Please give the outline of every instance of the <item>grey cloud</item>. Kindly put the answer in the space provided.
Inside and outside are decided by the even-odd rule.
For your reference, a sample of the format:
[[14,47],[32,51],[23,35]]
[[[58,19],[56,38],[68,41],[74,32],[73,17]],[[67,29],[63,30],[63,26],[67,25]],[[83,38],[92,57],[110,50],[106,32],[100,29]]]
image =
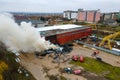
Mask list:
[[120,2],[119,0],[0,0],[0,11],[18,11],[23,12],[23,11],[27,12],[25,11],[32,12],[62,12],[64,10],[68,10],[66,9],[72,10],[76,10],[80,8],[87,9],[101,9],[102,12],[109,11],[118,11],[120,10],[119,6]]

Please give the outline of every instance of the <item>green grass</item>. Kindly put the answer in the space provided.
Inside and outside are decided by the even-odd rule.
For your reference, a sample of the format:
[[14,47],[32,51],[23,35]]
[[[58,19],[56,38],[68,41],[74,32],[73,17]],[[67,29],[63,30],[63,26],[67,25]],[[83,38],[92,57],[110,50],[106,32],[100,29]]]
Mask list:
[[64,76],[60,76],[60,79],[63,80],[67,80]]
[[83,63],[78,62],[80,61],[76,62],[72,61],[70,63],[75,65],[84,67],[85,70],[95,73],[98,75],[103,76],[110,80],[120,80],[120,68],[118,67],[114,67],[106,63],[102,62],[96,60],[91,58],[85,57],[85,62]]
[[110,26],[102,26],[104,27],[100,26],[102,27],[98,27],[98,30],[104,30],[117,32],[120,31],[120,26],[114,26],[116,27]]

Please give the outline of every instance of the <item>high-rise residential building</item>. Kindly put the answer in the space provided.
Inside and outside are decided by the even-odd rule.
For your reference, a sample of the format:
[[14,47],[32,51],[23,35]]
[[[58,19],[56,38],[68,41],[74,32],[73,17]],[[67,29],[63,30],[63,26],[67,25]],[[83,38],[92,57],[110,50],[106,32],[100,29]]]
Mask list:
[[74,11],[69,10],[65,11],[64,10],[63,16],[64,18],[71,19],[77,19],[78,11]]
[[110,20],[116,20],[118,17],[119,12],[111,12],[109,13],[103,13],[102,16],[101,16],[103,21]]
[[100,10],[87,10],[79,9],[78,12],[77,20],[80,21],[91,22],[89,23],[98,22],[100,19],[100,14],[101,16]]
[[88,10],[78,9],[78,11],[72,11],[70,10],[64,11],[63,16],[64,18],[76,20],[81,21],[93,23],[94,22],[98,22],[100,19],[100,14],[101,16],[100,10]]

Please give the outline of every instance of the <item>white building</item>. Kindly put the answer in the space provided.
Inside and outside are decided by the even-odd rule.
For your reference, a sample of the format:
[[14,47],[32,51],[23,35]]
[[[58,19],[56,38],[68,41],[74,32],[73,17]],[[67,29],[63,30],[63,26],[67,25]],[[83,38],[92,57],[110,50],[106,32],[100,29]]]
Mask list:
[[63,16],[64,18],[71,19],[77,19],[78,11],[73,11],[67,10],[69,11],[64,11]]

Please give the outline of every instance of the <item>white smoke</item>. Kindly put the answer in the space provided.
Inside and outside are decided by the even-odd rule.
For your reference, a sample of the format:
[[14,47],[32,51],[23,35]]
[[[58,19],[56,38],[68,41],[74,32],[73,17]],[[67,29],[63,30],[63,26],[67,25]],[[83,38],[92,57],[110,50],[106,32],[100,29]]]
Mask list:
[[31,23],[22,22],[20,26],[16,23],[15,22],[12,16],[13,15],[7,14],[0,14],[0,42],[4,43],[7,48],[10,51],[14,51],[12,50],[19,52],[19,51],[28,52],[41,51],[51,48],[56,48],[56,46],[45,40],[43,36],[42,38],[39,33],[40,32],[37,32],[35,28],[31,25]]

